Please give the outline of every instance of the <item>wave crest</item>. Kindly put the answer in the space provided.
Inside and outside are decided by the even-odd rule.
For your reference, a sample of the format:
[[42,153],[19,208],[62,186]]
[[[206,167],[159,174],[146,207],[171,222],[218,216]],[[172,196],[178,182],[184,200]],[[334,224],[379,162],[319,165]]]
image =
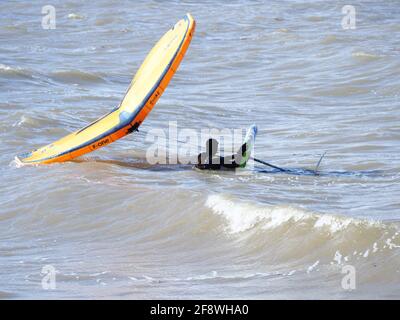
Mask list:
[[229,199],[225,196],[217,195],[212,195],[207,198],[206,205],[209,208],[215,213],[224,217],[228,223],[228,228],[231,233],[236,233],[249,230],[258,225],[263,229],[274,229],[284,225],[293,225],[298,224],[305,225],[313,229],[325,229],[332,233],[340,232],[350,227],[381,229],[385,229],[386,225],[378,221],[364,220],[336,215],[315,213],[301,209],[288,206],[265,206]]

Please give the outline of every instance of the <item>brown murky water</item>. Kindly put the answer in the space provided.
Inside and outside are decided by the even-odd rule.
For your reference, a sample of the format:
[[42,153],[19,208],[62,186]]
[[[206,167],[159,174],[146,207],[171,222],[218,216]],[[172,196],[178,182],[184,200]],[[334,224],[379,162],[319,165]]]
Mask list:
[[[396,298],[400,298],[399,230],[400,214],[400,78],[400,8],[397,1],[351,1],[356,10],[356,29],[344,30],[341,25],[343,1],[233,1],[224,5],[209,1],[102,1],[53,1],[57,19],[56,30],[43,30],[41,25],[43,1],[27,2],[1,1],[0,40],[0,172],[0,298]],[[141,128],[140,132],[75,162],[48,166],[17,168],[12,161],[15,155],[48,143],[94,120],[118,104],[136,70],[154,43],[188,11],[198,20],[196,34],[181,66],[167,90]],[[313,168],[323,152],[327,151],[319,176],[283,174],[258,165],[250,166],[246,175],[236,175],[230,172],[206,173],[179,166],[145,166],[146,133],[153,128],[168,129],[169,121],[176,121],[179,128],[244,128],[255,122],[259,128],[255,151],[256,157],[289,168]],[[42,267],[52,265],[56,271],[56,290],[42,289]],[[349,291],[342,284],[347,265],[355,269],[356,289]]]

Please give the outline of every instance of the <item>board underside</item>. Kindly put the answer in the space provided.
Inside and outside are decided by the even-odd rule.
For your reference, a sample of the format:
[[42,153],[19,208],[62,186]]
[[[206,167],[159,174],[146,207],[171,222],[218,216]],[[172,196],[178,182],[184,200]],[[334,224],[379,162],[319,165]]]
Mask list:
[[179,21],[160,39],[147,56],[134,77],[120,105],[109,113],[81,129],[62,138],[55,142],[28,153],[17,156],[16,160],[22,164],[42,164],[67,161],[96,150],[113,142],[136,130],[142,123],[165,90],[183,58],[192,38],[195,27],[195,21],[188,13],[183,20]]

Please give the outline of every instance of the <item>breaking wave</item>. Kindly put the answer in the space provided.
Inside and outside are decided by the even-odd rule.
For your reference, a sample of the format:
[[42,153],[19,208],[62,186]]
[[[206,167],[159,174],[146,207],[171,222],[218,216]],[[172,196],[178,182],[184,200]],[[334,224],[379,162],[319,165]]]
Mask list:
[[[301,269],[307,273],[333,265],[358,264],[368,261],[371,268],[382,265],[382,261],[392,260],[397,262],[400,257],[400,239],[399,226],[394,222],[375,221],[331,214],[318,213],[289,206],[276,206],[251,203],[237,200],[224,195],[210,195],[206,201],[206,205],[214,214],[223,218],[224,228],[226,235],[238,239],[247,254],[258,257],[259,261],[269,264],[272,260],[274,264],[288,264],[297,269]],[[396,263],[385,265],[383,275],[387,273],[394,274],[398,272]]]
[[206,205],[210,208],[217,214],[224,216],[228,223],[228,228],[230,232],[235,233],[245,231],[259,225],[263,229],[272,229],[284,225],[307,224],[310,228],[319,229],[323,229],[332,233],[340,232],[352,227],[366,229],[387,229],[386,225],[378,221],[364,220],[336,215],[312,213],[312,212],[297,208],[288,206],[263,206],[242,202],[238,202],[219,195],[210,195],[207,200]]
[[0,77],[13,78],[29,78],[29,79],[33,78],[33,74],[28,70],[18,67],[14,67],[2,64],[0,64]]

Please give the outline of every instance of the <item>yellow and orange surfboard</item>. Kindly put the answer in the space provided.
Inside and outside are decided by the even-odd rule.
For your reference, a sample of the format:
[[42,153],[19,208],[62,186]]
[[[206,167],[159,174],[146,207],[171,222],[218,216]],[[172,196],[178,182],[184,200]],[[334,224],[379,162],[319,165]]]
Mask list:
[[132,81],[120,105],[109,113],[78,131],[74,132],[55,142],[28,153],[17,156],[16,160],[21,164],[44,164],[67,161],[96,150],[113,142],[136,130],[142,123],[165,90],[183,58],[191,41],[195,28],[195,22],[191,15],[187,14],[184,19],[177,22],[174,27],[165,34],[152,49],[145,59]]

